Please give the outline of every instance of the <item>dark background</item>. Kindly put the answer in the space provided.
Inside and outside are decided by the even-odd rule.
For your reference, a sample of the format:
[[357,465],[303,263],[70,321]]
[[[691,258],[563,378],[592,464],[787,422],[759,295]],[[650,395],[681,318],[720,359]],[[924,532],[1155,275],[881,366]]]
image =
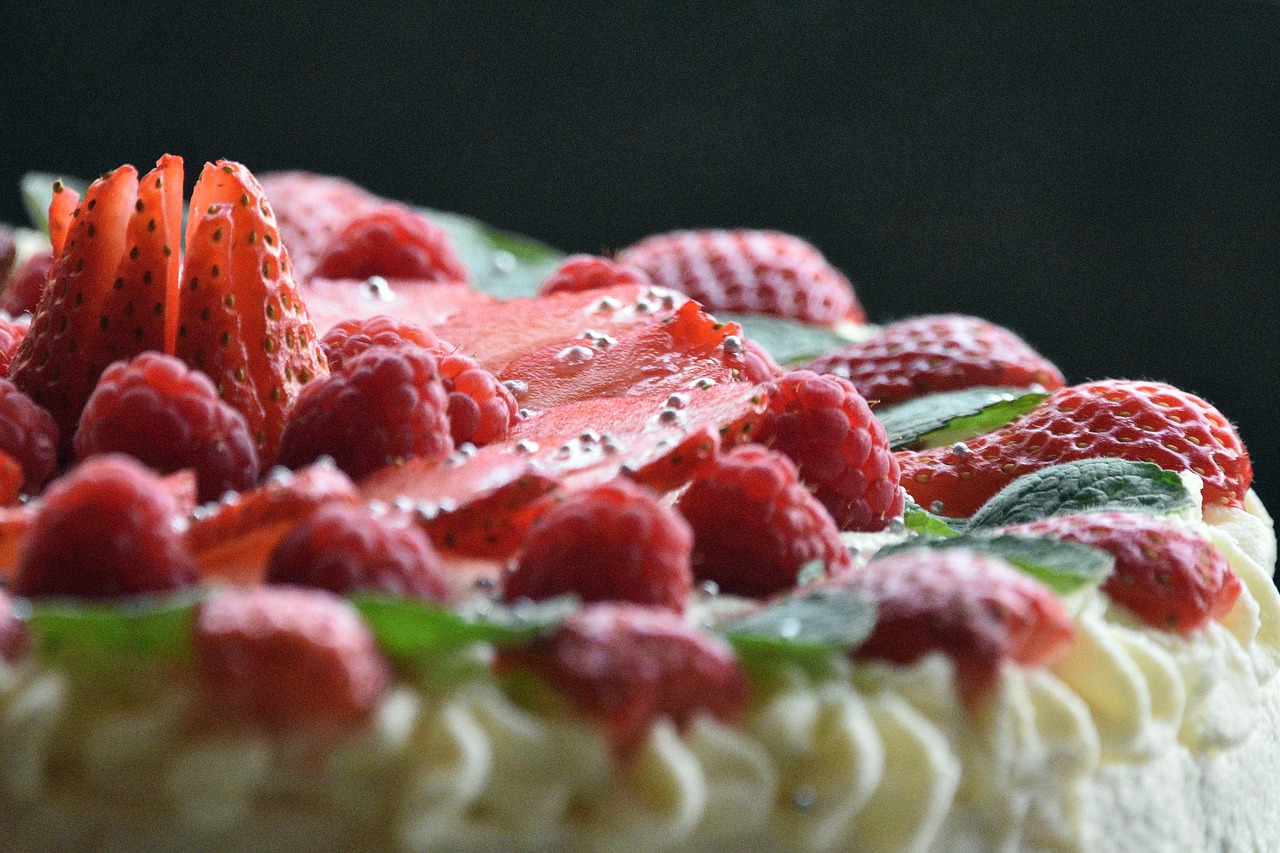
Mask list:
[[1261,3],[1075,5],[790,3],[407,4],[395,11],[348,4],[336,15],[312,4],[221,3],[215,11],[131,6],[128,20],[109,4],[12,4],[0,19],[0,219],[21,220],[17,178],[31,168],[92,175],[125,161],[146,166],[167,150],[186,157],[191,180],[202,160],[226,156],[259,170],[292,167],[345,174],[389,196],[462,212],[578,252],[621,247],[648,233],[684,226],[764,226],[807,236],[853,278],[873,320],[937,311],[976,312],[1017,330],[1061,366],[1071,381],[1110,377],[1163,379],[1205,396],[1237,422],[1260,474],[1260,493],[1280,507],[1275,329],[1280,322],[1280,5]]

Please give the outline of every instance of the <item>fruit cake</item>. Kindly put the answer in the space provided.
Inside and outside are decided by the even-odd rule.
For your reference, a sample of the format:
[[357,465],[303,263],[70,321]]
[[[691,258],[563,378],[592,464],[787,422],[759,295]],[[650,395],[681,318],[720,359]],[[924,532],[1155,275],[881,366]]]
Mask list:
[[4,229],[0,342],[0,847],[20,851],[467,850],[1155,851],[1280,849],[1280,616],[1273,523],[1252,490],[1249,456],[1230,422],[1204,399],[1163,383],[1109,380],[1075,384],[1014,333],[979,318],[943,313],[872,326],[848,279],[802,238],[770,231],[702,230],[655,235],[609,256],[571,256],[458,216],[394,203],[340,179],[293,172],[256,177],[230,160],[207,165],[184,206],[182,160],[167,155],[145,176],[125,165],[87,185],[32,178],[39,232]]

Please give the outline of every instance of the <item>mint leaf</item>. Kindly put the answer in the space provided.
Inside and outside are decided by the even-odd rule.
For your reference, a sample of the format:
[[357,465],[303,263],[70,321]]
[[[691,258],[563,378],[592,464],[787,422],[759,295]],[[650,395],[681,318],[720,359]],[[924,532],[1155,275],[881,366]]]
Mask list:
[[801,587],[810,585],[820,580],[825,576],[826,570],[825,561],[821,558],[815,558],[802,566],[797,573],[796,582],[796,586]]
[[29,172],[22,177],[20,187],[24,203],[32,226],[43,234],[48,235],[48,211],[53,195],[53,184],[57,181],[61,181],[63,185],[74,190],[82,196],[87,189],[90,182],[82,179],[41,172]]
[[106,661],[139,661],[180,664],[190,661],[193,654],[191,626],[197,606],[207,593],[181,593],[165,598],[146,597],[112,602],[59,600],[39,600],[29,604],[24,618],[32,636],[37,655],[64,663],[72,669],[90,667]]
[[999,557],[1038,579],[1061,595],[1104,581],[1114,569],[1114,558],[1108,552],[1082,544],[1051,539],[1006,534],[995,536],[961,535],[946,539],[916,539],[882,549],[874,559],[878,559],[907,550],[919,548],[948,549],[959,548],[990,556]]
[[431,658],[438,651],[471,643],[486,642],[499,646],[526,644],[551,632],[579,607],[578,599],[566,596],[539,602],[523,602],[512,605],[485,602],[483,607],[469,613],[459,612],[430,602],[363,592],[350,597],[351,602],[360,612],[384,652],[394,659],[413,662]]
[[908,497],[904,507],[904,524],[908,531],[930,538],[948,538],[956,535],[963,530],[967,519],[951,519],[936,515],[924,509]]
[[859,592],[833,587],[804,589],[774,601],[760,610],[716,627],[742,654],[789,658],[823,656],[855,649],[867,638],[875,624],[875,606],[871,600]]
[[848,344],[848,340],[829,328],[807,324],[793,319],[760,314],[743,314],[723,312],[714,312],[719,321],[740,323],[746,337],[757,342],[782,365],[805,361],[833,352]]
[[1047,397],[1047,393],[1014,388],[980,387],[930,394],[873,411],[885,429],[891,448],[895,450],[909,447],[919,449],[948,445],[994,430],[1032,409]]
[[968,520],[967,529],[995,528],[1032,521],[1051,516],[1105,510],[1131,510],[1162,514],[1192,505],[1192,500],[1178,475],[1152,464],[1111,458],[1074,461],[1046,468],[1020,477],[991,498]]
[[446,231],[456,252],[470,273],[473,286],[502,300],[536,295],[538,286],[564,259],[564,253],[530,238],[500,230],[463,215],[424,208],[420,211]]

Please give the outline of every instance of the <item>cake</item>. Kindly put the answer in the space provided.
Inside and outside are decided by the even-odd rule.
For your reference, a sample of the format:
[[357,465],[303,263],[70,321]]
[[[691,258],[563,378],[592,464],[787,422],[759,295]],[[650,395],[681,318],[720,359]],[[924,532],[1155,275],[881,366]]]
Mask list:
[[871,327],[847,280],[800,239],[772,232],[712,231],[658,235],[608,258],[570,257],[452,215],[391,204],[341,180],[289,173],[257,180],[234,162],[205,167],[181,238],[181,161],[167,156],[144,178],[123,166],[79,194],[60,183],[48,204],[50,250],[26,236],[5,302],[26,265],[53,264],[29,325],[15,320],[0,406],[18,438],[0,436],[0,577],[0,848],[16,850],[370,850],[1254,851],[1280,849],[1280,615],[1274,525],[1252,489],[1248,456],[1227,420],[1204,401],[1162,383],[1111,381],[1073,385],[1009,331],[952,314]]

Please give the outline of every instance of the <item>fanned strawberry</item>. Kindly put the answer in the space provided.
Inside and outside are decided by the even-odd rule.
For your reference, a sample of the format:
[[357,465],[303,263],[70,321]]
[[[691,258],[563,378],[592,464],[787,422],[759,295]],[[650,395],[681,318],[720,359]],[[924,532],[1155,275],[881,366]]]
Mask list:
[[365,280],[344,279],[338,280],[316,278],[300,285],[300,293],[306,303],[316,329],[324,334],[343,321],[366,319],[379,315],[389,314],[399,319],[425,326],[441,324],[456,316],[465,316],[475,310],[490,310],[499,303],[495,298],[461,283],[402,280],[391,282],[376,278]]
[[302,386],[316,377],[329,374],[316,332],[293,279],[288,254],[282,247],[273,214],[260,186],[244,166],[228,161],[206,164],[191,200],[175,353],[184,361],[211,376],[222,398],[244,415],[265,468],[274,460],[286,412]]
[[902,485],[917,503],[928,508],[940,503],[942,513],[954,517],[970,516],[988,499],[1018,477],[1051,465],[1083,459],[1108,457],[1153,463],[1169,471],[1191,471],[1202,477],[1204,503],[1240,507],[1253,479],[1250,458],[1234,428],[1216,408],[1197,396],[1163,383],[1110,380],[1077,385],[1054,392],[1039,406],[997,430],[959,444],[920,451],[898,452]]
[[79,193],[63,184],[59,181],[55,181],[48,214],[48,231],[54,257],[61,254],[69,231],[73,223],[73,215],[80,199]]
[[558,342],[510,362],[497,377],[501,380],[522,382],[529,388],[520,398],[521,405],[535,411],[579,400],[627,395],[682,392],[700,379],[721,383],[737,381],[763,382],[767,375],[750,375],[741,327],[735,323],[721,323],[703,311],[696,302],[688,302],[659,322],[622,332],[616,337],[589,330],[576,340]]

